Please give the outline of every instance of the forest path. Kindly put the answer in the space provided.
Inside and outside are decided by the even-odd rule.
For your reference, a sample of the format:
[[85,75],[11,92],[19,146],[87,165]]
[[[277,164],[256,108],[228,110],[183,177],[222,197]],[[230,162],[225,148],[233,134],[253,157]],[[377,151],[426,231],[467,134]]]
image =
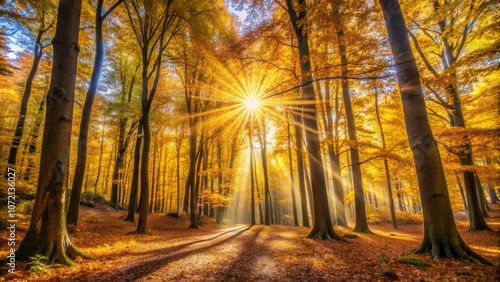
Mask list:
[[[468,261],[448,260],[434,261],[427,255],[413,255],[412,250],[418,247],[423,232],[421,223],[401,224],[399,230],[393,230],[388,223],[369,224],[374,234],[358,234],[358,238],[346,242],[305,239],[309,228],[288,226],[238,225],[234,224],[218,225],[211,219],[204,219],[208,222],[198,230],[188,229],[189,221],[187,217],[176,219],[160,214],[149,214],[150,235],[125,235],[135,229],[135,224],[122,221],[126,214],[101,206],[94,208],[82,208],[79,230],[71,236],[73,242],[85,252],[96,256],[95,260],[77,259],[77,267],[51,267],[37,275],[25,272],[23,263],[18,263],[15,278],[20,281],[236,281],[387,281],[394,279],[405,281],[495,281],[496,267]],[[496,265],[500,264],[500,206],[491,204],[492,210],[487,221],[493,231],[467,232],[468,221],[458,220],[457,226],[465,242]],[[410,257],[430,263],[430,267],[417,267],[398,262],[399,259]],[[352,228],[334,228],[339,235],[351,232]],[[0,236],[5,237],[5,231],[0,231]],[[0,276],[0,282],[8,277]],[[20,237],[24,235],[21,228],[19,233]]]

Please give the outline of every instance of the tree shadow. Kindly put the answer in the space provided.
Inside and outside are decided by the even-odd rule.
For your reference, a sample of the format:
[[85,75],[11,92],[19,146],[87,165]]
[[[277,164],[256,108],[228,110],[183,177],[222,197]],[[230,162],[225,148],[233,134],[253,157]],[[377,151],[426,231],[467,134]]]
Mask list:
[[[154,251],[142,252],[156,258],[146,260],[138,264],[119,269],[114,269],[107,271],[102,271],[97,273],[93,272],[89,275],[89,273],[83,273],[73,278],[76,280],[89,281],[115,281],[121,279],[117,277],[131,277],[135,280],[147,275],[167,265],[172,262],[179,260],[192,255],[205,252],[210,249],[218,246],[223,245],[239,236],[250,229],[251,226],[245,226],[227,231],[210,238],[182,244],[178,246],[158,249]],[[239,231],[234,234],[224,239],[207,246],[198,248],[197,249],[176,253],[175,252],[194,244],[210,241],[234,231]]]

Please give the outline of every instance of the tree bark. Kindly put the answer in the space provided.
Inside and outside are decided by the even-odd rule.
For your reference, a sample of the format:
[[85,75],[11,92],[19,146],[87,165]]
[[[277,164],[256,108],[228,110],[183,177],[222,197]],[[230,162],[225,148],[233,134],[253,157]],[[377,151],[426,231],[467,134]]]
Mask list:
[[24,180],[31,182],[31,175],[35,167],[35,162],[33,159],[35,154],[37,150],[37,144],[39,132],[42,124],[43,115],[45,106],[45,99],[43,99],[40,104],[39,109],[35,118],[33,127],[31,131],[29,139],[28,158],[28,163],[26,168],[24,172]]
[[251,206],[250,210],[251,214],[250,221],[250,225],[254,225],[256,224],[255,213],[255,182],[254,161],[255,155],[254,157],[253,138],[253,120],[252,117],[250,123],[249,136],[250,158],[250,164],[249,162],[250,170],[250,178],[251,200]]
[[290,121],[287,117],[287,123],[288,143],[288,156],[289,160],[290,180],[291,186],[292,206],[293,216],[294,222],[294,226],[298,226],[298,217],[296,203],[296,199],[294,190],[295,186],[294,176],[293,169],[293,161],[291,151],[291,134],[290,125]]
[[67,234],[65,212],[66,190],[68,179],[69,161],[76,74],[79,49],[78,42],[81,4],[81,0],[59,2],[56,32],[52,42],[54,51],[52,74],[49,90],[47,96],[47,106],[40,163],[40,170],[38,181],[36,197],[29,228],[16,253],[16,259],[21,260],[27,260],[32,256],[39,254],[46,256],[49,261],[70,265],[74,264],[73,260],[78,256],[90,258],[90,256],[85,255],[74,246]]
[[[311,207],[314,211],[313,227],[307,236],[308,238],[329,239],[343,239],[334,232],[329,211],[324,170],[320,153],[320,145],[318,131],[317,116],[317,112],[314,89],[312,83],[313,80],[311,72],[312,71],[310,57],[307,28],[306,21],[307,17],[305,0],[298,0],[298,6],[294,7],[292,0],[286,0],[290,21],[293,27],[298,43],[299,59],[302,76],[301,82],[302,86],[302,99],[305,116],[304,119],[304,124],[306,131],[307,148],[310,162],[310,172],[314,177],[311,182],[314,205]],[[298,140],[297,145],[303,141]]]
[[267,162],[267,149],[266,144],[267,140],[266,135],[266,130],[265,119],[263,122],[263,128],[258,131],[263,131],[262,132],[262,138],[259,132],[258,137],[261,149],[261,155],[264,180],[264,224],[268,226],[271,224],[271,215],[272,213],[271,208],[271,204],[269,186],[269,180]]
[[[397,229],[397,224],[395,212],[394,201],[392,193],[392,188],[391,184],[390,173],[388,164],[387,157],[384,156],[383,160],[384,164],[384,168],[386,180],[386,184],[389,203],[389,207],[390,211],[392,226],[393,228]],[[378,93],[376,88],[375,90],[375,111],[380,134],[381,137],[382,147],[385,151],[386,148],[385,137],[380,116],[378,104]]]
[[390,45],[395,63],[396,73],[401,94],[407,134],[415,164],[420,191],[424,221],[424,238],[416,253],[430,253],[433,258],[438,259],[442,257],[469,259],[475,258],[484,263],[489,262],[477,254],[467,246],[458,233],[453,216],[444,172],[437,144],[432,133],[428,118],[418,70],[409,41],[406,27],[398,0],[380,0],[379,2],[383,11],[389,38]]
[[[102,13],[104,0],[99,0],[97,4],[95,20],[96,26],[94,64],[82,112],[79,130],[79,136],[77,148],[77,161],[73,178],[71,194],[67,217],[67,225],[75,227],[78,225],[79,207],[83,180],[85,176],[85,172],[87,153],[87,144],[91,113],[95,96],[98,86],[104,58],[103,27],[103,22],[109,11],[103,17]],[[115,4],[110,10],[115,8],[117,4]],[[122,2],[124,0],[120,0],[118,4]]]
[[[43,48],[41,41],[42,35],[48,30],[44,28],[44,23],[43,21],[39,30],[37,37],[35,41],[35,46],[33,50],[33,56],[34,56],[31,68],[27,78],[21,102],[20,108],[13,139],[12,140],[9,153],[8,160],[9,167],[15,166],[16,164],[18,148],[20,144],[23,134],[26,116],[27,114],[28,104],[34,79],[38,70],[39,64],[43,55]],[[42,16],[42,21],[44,19]]]
[[302,226],[306,227],[310,227],[309,220],[306,191],[305,179],[304,170],[303,145],[302,138],[303,140],[302,123],[302,106],[298,106],[297,109],[292,109],[292,113],[294,125],[295,135],[295,142],[297,161],[297,167],[299,183],[300,202],[301,206],[302,222]]
[[339,19],[336,26],[338,41],[338,47],[341,59],[342,77],[341,83],[348,131],[350,153],[351,157],[351,164],[353,181],[355,212],[355,226],[353,230],[355,232],[370,233],[367,220],[363,186],[362,181],[361,164],[360,164],[355,121],[354,114],[351,103],[351,99],[349,91],[349,86],[347,77],[348,75],[348,64],[343,29]]

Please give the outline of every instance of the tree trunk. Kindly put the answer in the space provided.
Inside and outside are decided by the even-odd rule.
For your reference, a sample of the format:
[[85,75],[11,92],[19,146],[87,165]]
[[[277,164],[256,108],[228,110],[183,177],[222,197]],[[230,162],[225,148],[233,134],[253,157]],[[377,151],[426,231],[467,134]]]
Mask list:
[[24,180],[28,181],[31,180],[31,175],[35,167],[35,162],[33,159],[37,149],[37,145],[38,137],[42,122],[45,105],[45,99],[42,99],[34,123],[31,133],[30,132],[28,155],[28,163],[26,169],[24,173]]
[[302,106],[298,106],[299,109],[293,109],[292,114],[294,123],[295,135],[295,141],[297,160],[297,167],[299,183],[299,188],[301,208],[302,218],[302,226],[306,227],[310,227],[309,220],[307,202],[306,190],[305,183],[303,151],[303,145],[302,141],[303,137],[302,126]]
[[[142,121],[139,121],[139,126],[136,139],[134,154],[134,160],[132,176],[132,180],[128,208],[128,212],[127,217],[123,220],[131,222],[135,222],[135,213],[137,209],[137,201],[139,182],[139,174],[141,162],[141,157],[142,135]],[[118,156],[116,161],[120,160],[120,166],[122,166],[122,160],[123,156],[120,157]],[[120,149],[119,156],[122,153]],[[115,170],[118,165],[118,164],[115,165]],[[123,150],[123,154],[126,153]]]
[[16,259],[25,261],[37,254],[45,255],[50,262],[55,262],[70,265],[74,264],[73,260],[78,256],[89,258],[76,248],[72,243],[67,233],[65,213],[66,189],[68,181],[69,160],[76,75],[79,48],[78,42],[81,5],[81,0],[59,2],[56,32],[52,43],[54,51],[52,75],[49,90],[47,96],[47,107],[40,163],[40,170],[38,181],[36,197],[29,228],[16,253]]
[[271,213],[272,215],[271,206],[269,186],[269,180],[267,162],[267,153],[266,144],[267,140],[266,135],[266,130],[265,119],[263,122],[263,128],[261,129],[263,136],[262,134],[262,138],[259,131],[258,137],[261,149],[261,155],[264,178],[264,222],[268,227],[271,223]]
[[362,180],[361,167],[358,148],[356,128],[354,114],[351,103],[351,99],[349,91],[349,86],[347,77],[348,75],[346,48],[344,41],[343,28],[339,25],[337,25],[338,47],[341,58],[342,77],[342,89],[346,118],[348,129],[349,144],[351,156],[351,162],[354,193],[355,215],[355,226],[353,230],[355,232],[371,233],[368,226]]
[[[306,115],[304,119],[304,124],[306,131],[307,148],[310,162],[310,172],[314,177],[311,182],[314,205],[311,207],[314,211],[313,227],[307,236],[308,238],[329,239],[337,239],[342,240],[342,238],[335,233],[333,229],[329,211],[324,170],[320,153],[320,142],[318,133],[317,112],[314,89],[312,84],[311,65],[308,41],[308,35],[306,23],[306,5],[305,0],[298,0],[298,7],[294,7],[291,0],[287,0],[286,2],[291,23],[295,32],[298,43],[299,59],[302,76],[301,82],[302,86],[302,99],[304,111]],[[303,141],[298,139],[297,145]],[[299,174],[303,172],[299,171]]]
[[198,146],[198,150],[195,154],[195,164],[196,166],[193,174],[195,179],[193,179],[194,183],[192,183],[190,193],[190,224],[189,229],[199,229],[198,218],[198,210],[199,202],[198,204],[199,197],[200,177],[197,173],[200,171],[203,154],[204,142],[205,136],[203,130],[200,137],[200,141]]
[[327,127],[326,132],[328,139],[328,153],[330,161],[330,167],[333,181],[334,189],[336,225],[341,226],[347,226],[344,201],[344,193],[343,189],[340,165],[339,147],[339,141],[338,143],[339,135],[338,133],[339,119],[338,86],[336,90],[335,103],[335,123],[333,120],[333,116],[331,104],[331,93],[329,83],[327,80],[325,87],[325,108],[327,119]]
[[298,217],[296,203],[296,199],[294,189],[295,186],[293,168],[293,161],[291,151],[291,136],[290,123],[289,119],[286,120],[288,120],[287,124],[288,142],[288,154],[289,162],[290,178],[291,186],[292,206],[293,216],[294,222],[294,226],[298,226]]
[[[77,161],[73,178],[71,196],[67,216],[67,222],[68,226],[78,226],[79,206],[83,181],[85,176],[85,172],[87,153],[87,144],[91,113],[95,96],[98,86],[104,58],[103,27],[103,22],[106,16],[102,16],[103,4],[104,0],[99,0],[97,4],[95,20],[96,26],[94,64],[82,112],[82,116],[80,121],[77,157]],[[115,5],[111,10],[114,9]]]
[[[392,188],[391,184],[390,173],[388,164],[387,157],[384,156],[384,166],[386,181],[387,191],[392,225],[393,228],[397,229],[397,223],[395,213],[394,201],[392,193]],[[378,103],[378,93],[376,88],[375,90],[375,111],[380,134],[381,137],[382,147],[385,151],[386,148],[385,137],[380,117]]]
[[464,207],[464,209],[467,217],[468,219],[469,215],[467,203],[463,188],[459,177],[459,173],[457,172],[455,172],[456,179],[458,184],[462,200]]
[[26,80],[26,82],[22,98],[20,108],[13,139],[11,143],[8,159],[8,167],[5,176],[7,176],[7,172],[8,168],[13,168],[16,164],[18,148],[20,144],[23,134],[26,116],[27,114],[28,104],[31,93],[33,82],[37,72],[41,59],[43,55],[43,48],[41,41],[43,34],[48,30],[44,28],[44,17],[42,17],[42,21],[40,29],[39,28],[38,33],[33,51],[33,60],[31,68]]
[[415,164],[420,191],[424,220],[424,238],[416,253],[430,253],[433,258],[438,259],[444,256],[466,259],[475,258],[485,263],[489,263],[469,248],[459,235],[454,220],[444,173],[437,144],[433,136],[428,119],[425,102],[420,81],[419,73],[410,44],[404,19],[398,1],[388,0],[379,0],[382,8],[388,33],[390,45],[395,63],[396,72],[401,95],[407,133]]
[[474,173],[475,177],[476,187],[478,195],[479,203],[479,205],[481,209],[481,213],[483,216],[484,217],[489,217],[487,213],[487,211],[489,211],[490,210],[487,204],[484,192],[483,186],[476,171],[476,173]]
[[250,158],[250,178],[251,200],[251,206],[250,210],[251,214],[250,219],[250,225],[254,225],[256,224],[255,213],[255,179],[254,164],[254,160],[255,156],[254,157],[253,138],[253,119],[251,119],[250,124],[249,136]]

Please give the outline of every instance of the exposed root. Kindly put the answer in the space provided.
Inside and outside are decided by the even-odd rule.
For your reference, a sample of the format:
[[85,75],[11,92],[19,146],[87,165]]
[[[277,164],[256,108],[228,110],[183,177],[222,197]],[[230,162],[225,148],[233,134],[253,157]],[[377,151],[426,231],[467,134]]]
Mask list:
[[419,254],[430,254],[433,259],[439,260],[443,257],[451,259],[456,259],[473,261],[475,259],[484,264],[492,266],[493,264],[475,252],[469,247],[465,243],[459,235],[456,243],[449,240],[446,242],[441,242],[430,240],[429,241],[428,236],[424,236],[424,240],[417,250],[414,251],[414,253]]
[[131,231],[127,233],[125,234],[127,235],[151,235],[151,233],[147,230],[133,230],[135,231]]
[[327,230],[329,229],[325,228],[316,227],[312,229],[311,229],[310,233],[304,238],[306,238],[324,240],[331,240],[333,239],[342,241],[347,242],[347,240],[341,237],[334,232],[333,229]]

